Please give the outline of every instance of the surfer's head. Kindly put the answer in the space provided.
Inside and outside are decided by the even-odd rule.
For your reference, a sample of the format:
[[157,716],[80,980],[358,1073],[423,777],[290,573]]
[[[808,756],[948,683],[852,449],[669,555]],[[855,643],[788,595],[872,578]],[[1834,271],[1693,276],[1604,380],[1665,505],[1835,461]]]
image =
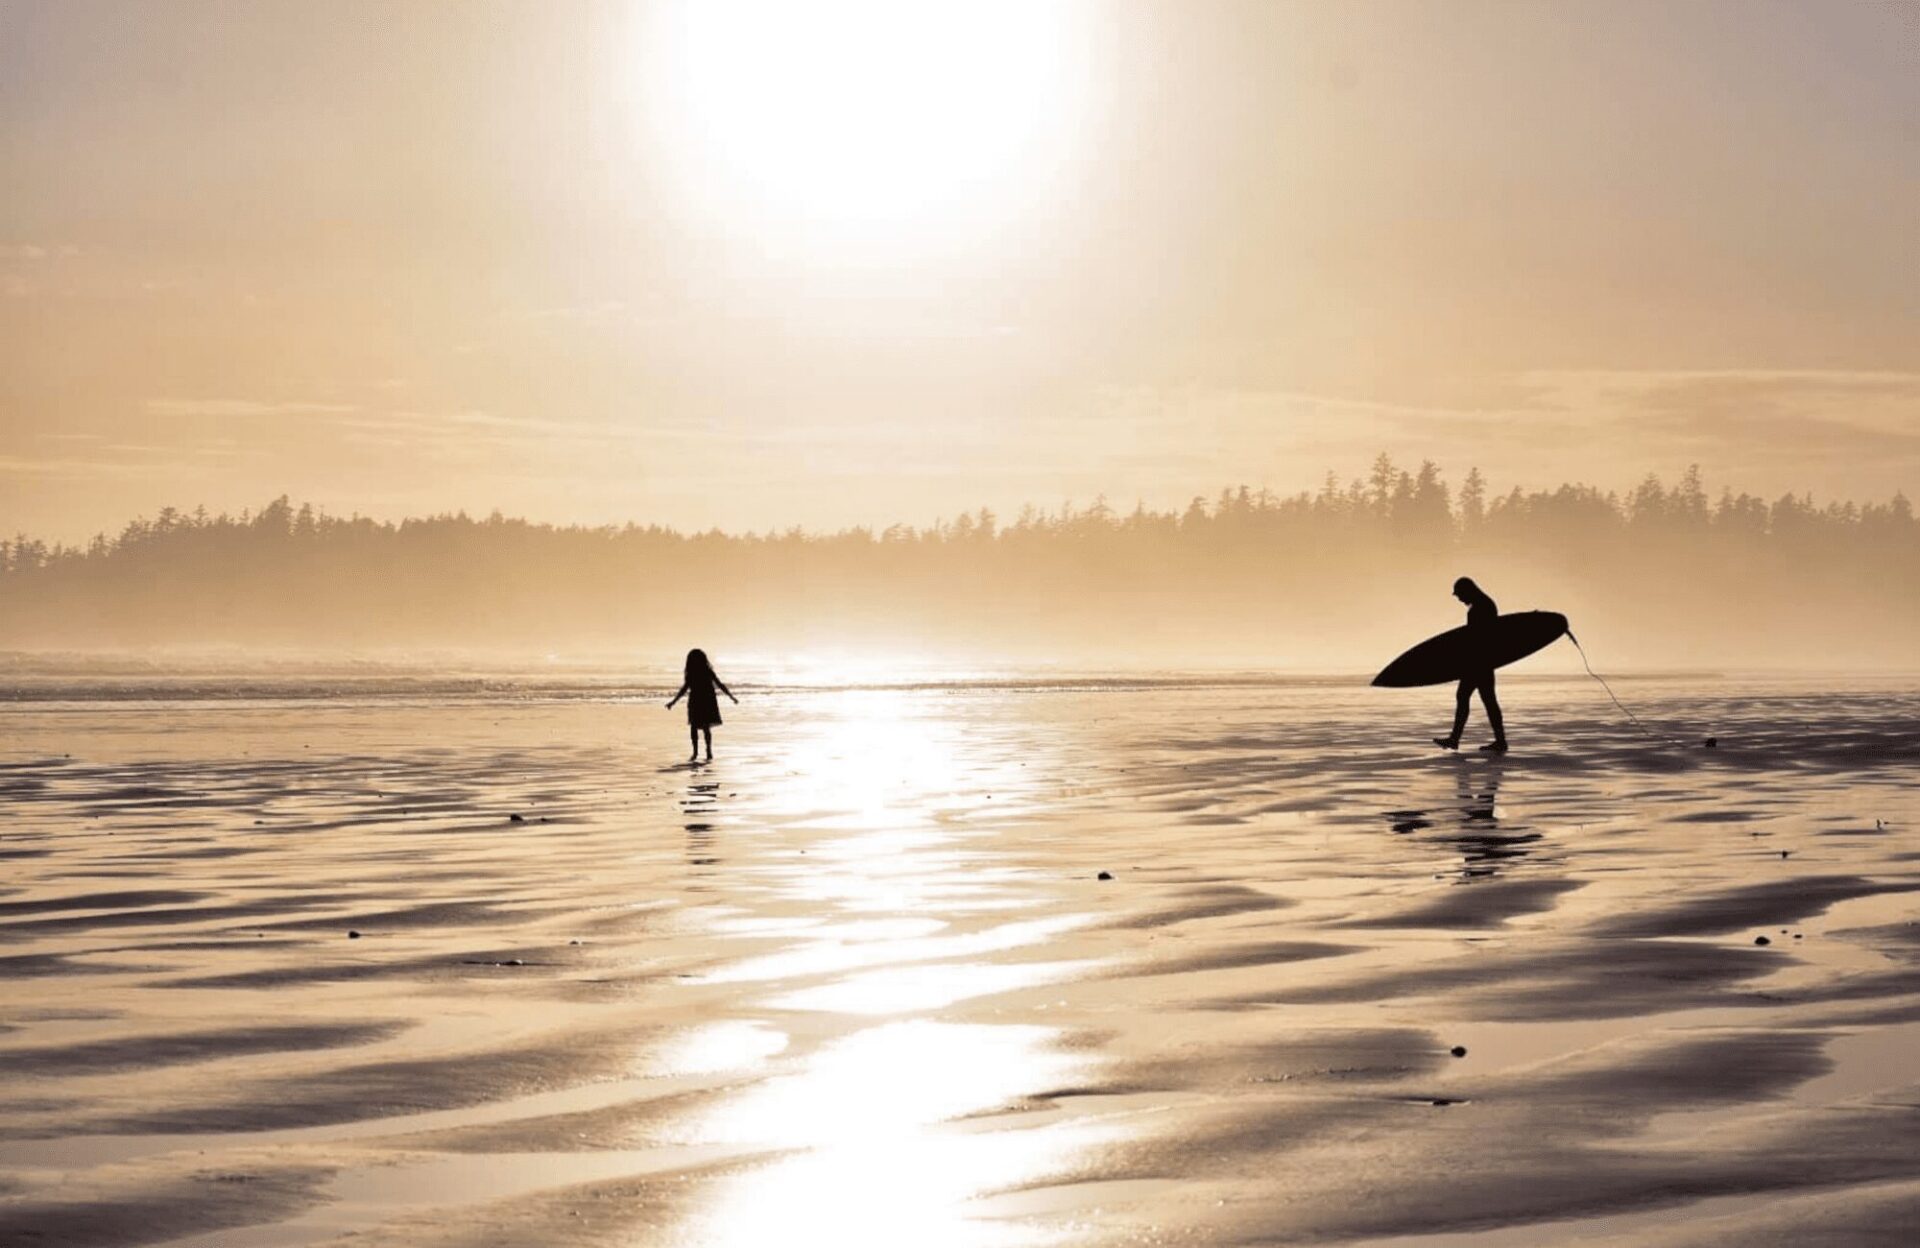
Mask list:
[[1484,593],[1471,578],[1462,576],[1453,583],[1452,591],[1455,597],[1466,604],[1485,597]]

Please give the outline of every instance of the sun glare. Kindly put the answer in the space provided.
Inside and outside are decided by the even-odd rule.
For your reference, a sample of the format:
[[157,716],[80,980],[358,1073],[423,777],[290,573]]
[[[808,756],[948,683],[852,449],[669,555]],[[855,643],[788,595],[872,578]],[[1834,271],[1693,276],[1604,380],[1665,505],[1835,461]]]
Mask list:
[[660,9],[645,27],[648,118],[701,210],[749,215],[759,227],[869,239],[958,230],[1008,217],[1035,198],[1064,156],[1082,94],[1069,9],[1064,4],[1014,0],[903,3],[898,0],[688,0]]

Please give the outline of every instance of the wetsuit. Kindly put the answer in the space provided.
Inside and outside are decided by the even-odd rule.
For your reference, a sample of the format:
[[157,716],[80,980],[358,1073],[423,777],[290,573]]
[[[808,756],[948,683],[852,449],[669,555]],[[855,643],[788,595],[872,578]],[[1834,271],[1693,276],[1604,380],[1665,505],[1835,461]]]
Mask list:
[[[1494,733],[1496,743],[1505,744],[1503,716],[1497,698],[1493,667],[1489,665],[1462,678],[1457,687],[1456,709],[1451,738],[1457,744],[1463,733],[1468,719],[1472,695],[1478,692]],[[1481,590],[1469,605],[1467,623],[1469,630],[1490,629],[1499,614],[1497,604]]]

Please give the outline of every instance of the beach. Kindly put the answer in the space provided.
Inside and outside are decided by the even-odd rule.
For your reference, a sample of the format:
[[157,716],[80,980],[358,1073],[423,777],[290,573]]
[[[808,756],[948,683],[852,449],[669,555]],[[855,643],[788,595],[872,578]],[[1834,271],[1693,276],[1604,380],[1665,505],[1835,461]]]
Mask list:
[[1462,753],[1436,751],[1452,691],[1366,689],[1363,680],[1136,677],[798,687],[737,682],[711,765],[688,766],[684,717],[661,709],[672,686],[448,681],[26,683],[0,713],[0,1244],[284,1248],[300,1245],[1221,1244],[1904,1244],[1920,1215],[1920,679],[1774,675],[1646,678],[1614,685],[1651,731],[1636,728],[1585,678],[1502,680],[1512,754],[1485,756],[1478,708]]

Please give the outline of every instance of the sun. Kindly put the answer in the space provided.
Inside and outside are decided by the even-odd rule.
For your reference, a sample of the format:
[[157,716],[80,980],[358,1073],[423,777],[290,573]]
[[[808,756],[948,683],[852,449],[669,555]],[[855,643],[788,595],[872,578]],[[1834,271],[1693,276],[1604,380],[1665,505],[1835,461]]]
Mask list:
[[984,225],[1018,212],[1050,184],[1078,126],[1082,75],[1070,5],[1037,0],[685,0],[656,9],[642,26],[647,123],[698,209],[807,234],[875,239]]

